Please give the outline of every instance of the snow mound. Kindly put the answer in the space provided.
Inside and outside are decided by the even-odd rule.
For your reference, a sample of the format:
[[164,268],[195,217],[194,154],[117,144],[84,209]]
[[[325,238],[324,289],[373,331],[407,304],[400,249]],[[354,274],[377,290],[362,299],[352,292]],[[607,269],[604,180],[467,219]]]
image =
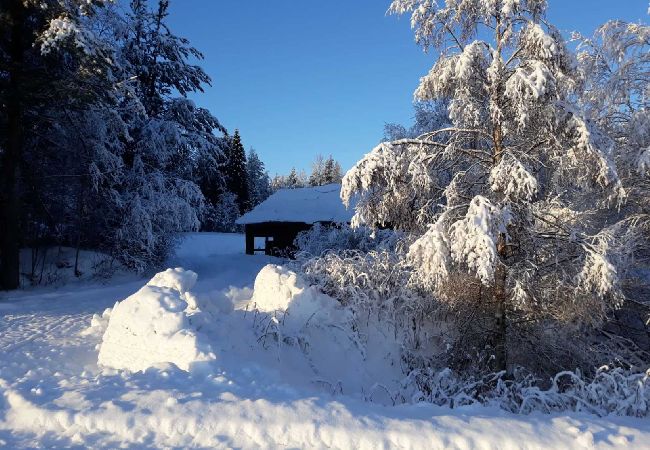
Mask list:
[[260,343],[286,365],[310,378],[310,383],[333,393],[360,391],[368,378],[365,373],[364,361],[365,351],[354,329],[354,320],[351,312],[345,308],[335,299],[323,293],[317,288],[308,284],[301,276],[283,266],[267,265],[259,273],[255,281],[253,296],[250,302],[259,313],[256,317],[256,332]]
[[262,268],[255,280],[252,300],[259,311],[266,312],[273,312],[279,310],[286,310],[292,300],[295,296],[304,292],[305,288],[304,284],[299,282],[297,274],[289,270],[282,266],[269,264]]
[[265,266],[256,277],[253,295],[251,300],[258,311],[269,313],[281,312],[286,314],[283,319],[282,324],[285,330],[297,332],[312,321],[320,324],[345,324],[349,319],[347,311],[343,310],[335,299],[323,293],[314,286],[308,285],[299,275],[283,266],[269,264]]
[[98,365],[115,369],[124,369],[136,372],[165,363],[172,363],[188,372],[216,358],[208,344],[201,342],[192,324],[192,315],[199,312],[195,295],[190,292],[198,278],[196,273],[176,267],[157,274],[137,292],[114,306],[100,346]]

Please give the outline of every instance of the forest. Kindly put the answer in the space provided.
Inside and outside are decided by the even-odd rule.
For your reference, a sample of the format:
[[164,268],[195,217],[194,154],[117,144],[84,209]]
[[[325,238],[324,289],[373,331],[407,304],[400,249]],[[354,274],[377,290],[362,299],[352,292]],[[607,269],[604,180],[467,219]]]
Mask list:
[[[167,24],[169,1],[151,2],[135,0],[123,5],[107,2],[7,2],[2,11],[2,66],[0,92],[3,106],[0,121],[2,132],[0,145],[2,177],[0,271],[2,288],[18,288],[23,274],[38,285],[48,249],[59,246],[102,251],[130,269],[140,272],[160,265],[169,254],[179,233],[190,231],[236,231],[235,219],[265,199],[273,189],[319,184],[325,169],[330,179],[339,178],[341,169],[332,158],[318,157],[309,181],[295,172],[271,180],[255,149],[245,150],[238,130],[229,133],[213,114],[187,97],[200,92],[212,81],[200,65],[203,55],[185,38],[175,35]],[[20,274],[19,253],[22,248],[30,249],[30,272]]]

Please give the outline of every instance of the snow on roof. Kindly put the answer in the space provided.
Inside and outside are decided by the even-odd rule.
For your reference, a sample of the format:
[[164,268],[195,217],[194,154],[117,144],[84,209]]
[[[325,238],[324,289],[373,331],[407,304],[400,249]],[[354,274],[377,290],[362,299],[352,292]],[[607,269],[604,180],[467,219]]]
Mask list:
[[354,212],[353,204],[347,210],[340,197],[341,184],[331,184],[315,187],[288,189],[280,189],[252,210],[238,219],[236,223],[241,225],[268,222],[299,222],[311,224],[317,222],[334,222],[341,223],[350,222]]

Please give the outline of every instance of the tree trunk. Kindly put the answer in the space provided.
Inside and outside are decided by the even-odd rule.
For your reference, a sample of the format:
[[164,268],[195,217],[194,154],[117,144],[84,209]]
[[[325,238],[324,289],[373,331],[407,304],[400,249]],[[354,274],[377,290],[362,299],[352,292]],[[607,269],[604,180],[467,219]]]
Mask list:
[[9,52],[10,61],[9,68],[9,89],[7,101],[8,127],[7,144],[2,162],[2,191],[0,203],[0,253],[1,257],[0,272],[0,287],[7,290],[17,288],[19,284],[20,214],[19,201],[19,194],[17,185],[19,162],[23,145],[21,82],[24,54],[24,44],[22,34],[22,26],[24,22],[24,10],[21,0],[11,0],[9,11],[9,15],[11,23],[11,42]]
[[500,257],[495,272],[495,288],[494,292],[495,312],[495,322],[493,342],[495,355],[494,366],[496,371],[508,371],[507,344],[507,307],[506,288],[507,270],[504,262],[506,255],[506,246],[505,237],[503,234],[499,236],[497,244],[497,251]]
[[[507,269],[505,262],[507,256],[506,235],[500,234],[497,240],[497,252],[499,256],[495,270],[494,305],[495,320],[493,338],[493,343],[495,355],[494,368],[498,371],[508,371],[507,344],[507,295],[506,291]],[[494,151],[493,160],[494,166],[498,165],[503,156],[504,148],[504,138],[502,126],[499,117],[495,117],[493,132]],[[502,17],[498,13],[495,17],[496,21],[495,34],[497,46],[497,53],[501,56],[503,45]],[[491,93],[492,101],[496,104],[500,104],[499,100],[502,96],[499,85],[494,82]]]

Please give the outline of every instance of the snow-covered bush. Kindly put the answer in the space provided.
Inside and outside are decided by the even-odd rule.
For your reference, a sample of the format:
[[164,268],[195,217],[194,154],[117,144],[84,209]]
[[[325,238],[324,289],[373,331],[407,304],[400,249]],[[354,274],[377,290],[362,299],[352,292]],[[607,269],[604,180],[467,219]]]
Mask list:
[[310,283],[326,294],[336,299],[350,311],[354,320],[354,327],[364,345],[377,345],[373,329],[377,328],[392,336],[390,345],[397,345],[400,350],[394,361],[406,372],[415,368],[430,367],[443,367],[452,362],[448,352],[452,331],[440,314],[439,302],[410,283],[411,271],[401,255],[404,244],[399,241],[392,246],[369,251],[349,250],[324,252],[321,256],[298,260],[298,269]]
[[372,230],[366,227],[352,228],[347,224],[341,224],[337,226],[330,226],[316,223],[308,230],[299,233],[294,243],[298,249],[297,260],[304,260],[314,256],[319,256],[328,251],[358,250],[364,252],[380,248],[394,248],[402,235],[391,230]]
[[[444,340],[444,321],[436,321],[435,310],[427,330],[422,316],[416,318],[416,311],[410,310],[405,305],[423,305],[424,298],[417,299],[406,287],[400,290],[397,286],[409,276],[408,271],[399,276],[400,269],[390,271],[389,253],[378,254],[351,252],[347,258],[331,251],[320,258],[310,259],[304,276],[281,266],[269,265],[263,268],[256,279],[252,302],[258,341],[280,360],[288,358],[295,364],[291,351],[301,356],[314,373],[317,384],[335,394],[349,391],[351,387],[368,401],[392,404],[426,402],[453,408],[470,405],[494,406],[517,414],[568,412],[585,412],[599,416],[614,415],[645,417],[650,416],[650,370],[634,371],[618,367],[602,367],[589,376],[579,370],[554,373],[545,381],[524,368],[516,368],[512,374],[484,372],[456,371],[443,367],[446,360]],[[339,285],[326,283],[318,286],[308,283],[320,279],[332,282],[331,276],[343,282]],[[430,340],[417,347],[412,339],[423,339],[429,333]],[[369,277],[371,267],[382,274]],[[391,354],[395,343],[399,352]],[[322,289],[327,289],[332,296],[323,294]],[[320,271],[327,267],[327,277]]]
[[599,369],[593,377],[587,378],[578,371],[563,371],[552,377],[547,387],[541,387],[541,381],[529,375],[516,374],[514,378],[506,377],[504,372],[495,373],[477,377],[461,377],[448,369],[437,371],[430,369],[414,370],[403,380],[401,390],[394,396],[398,401],[411,402],[427,401],[442,406],[456,407],[475,404],[495,406],[514,413],[528,414],[534,412],[550,413],[555,412],[586,412],[600,416],[614,415],[644,417],[650,416],[650,368],[644,372],[633,372],[618,368],[611,369],[605,366]]

